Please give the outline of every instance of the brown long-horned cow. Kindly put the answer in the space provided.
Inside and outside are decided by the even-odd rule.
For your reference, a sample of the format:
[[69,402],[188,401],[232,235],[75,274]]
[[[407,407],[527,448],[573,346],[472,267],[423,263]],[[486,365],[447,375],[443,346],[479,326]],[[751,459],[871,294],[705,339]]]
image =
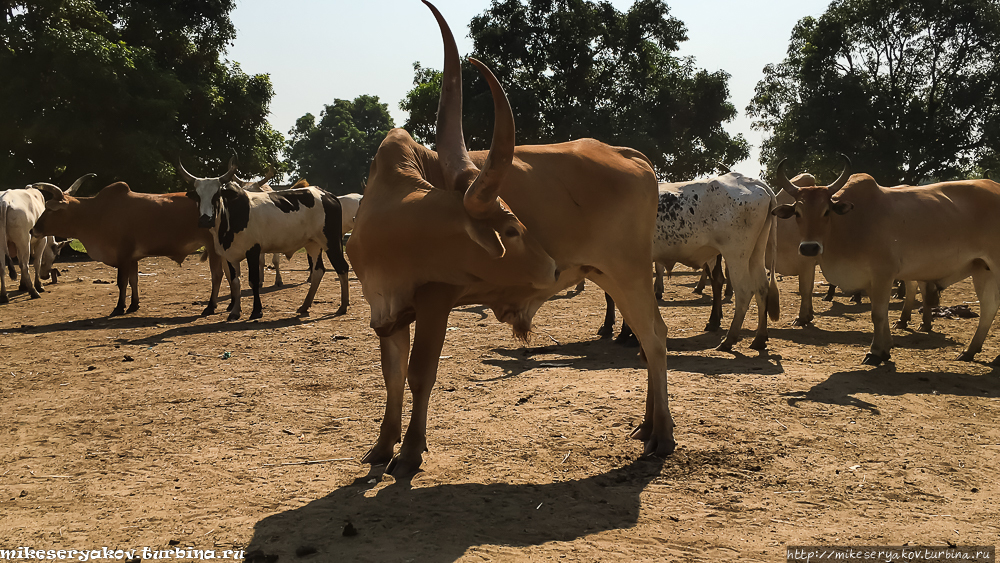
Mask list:
[[[446,51],[437,126],[438,153],[425,148],[400,129],[390,131],[375,156],[347,251],[371,309],[371,325],[380,338],[382,366],[387,390],[386,410],[377,442],[362,460],[372,464],[388,463],[387,473],[409,476],[419,469],[425,449],[428,405],[451,308],[466,304],[487,304],[500,321],[512,324],[516,335],[526,339],[534,313],[546,299],[588,277],[610,293],[637,335],[647,362],[648,386],[645,420],[631,435],[645,442],[645,453],[670,454],[675,446],[667,397],[665,327],[657,308],[649,275],[658,186],[649,160],[635,150],[609,146],[591,139],[552,145],[515,147],[513,114],[501,86],[485,65],[472,59],[491,87],[496,113],[491,150],[468,153],[463,141],[460,63],[455,41],[441,14],[426,0],[440,27]],[[398,454],[392,455],[401,436],[404,387],[408,383],[414,399],[411,419]],[[409,325],[416,323],[411,349]]]
[[997,278],[1000,266],[1000,184],[989,180],[975,180],[944,182],[920,186],[881,187],[867,174],[850,174],[850,163],[845,156],[846,166],[839,179],[829,186],[797,187],[786,178],[783,160],[777,167],[776,185],[795,198],[795,203],[780,206],[773,211],[780,218],[796,217],[799,234],[798,251],[805,256],[816,256],[827,280],[848,292],[866,290],[871,298],[874,338],[864,364],[878,365],[889,359],[892,341],[888,319],[889,299],[894,279],[932,282],[942,288],[972,275],[981,306],[979,326],[968,347],[957,359],[970,362],[980,350],[1000,305],[1000,285]]

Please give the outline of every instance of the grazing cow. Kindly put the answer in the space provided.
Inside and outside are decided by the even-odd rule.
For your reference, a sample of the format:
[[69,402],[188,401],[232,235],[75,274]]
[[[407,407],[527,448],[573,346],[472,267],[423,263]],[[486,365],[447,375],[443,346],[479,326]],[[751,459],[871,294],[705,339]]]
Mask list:
[[845,156],[846,166],[838,180],[830,186],[797,187],[788,180],[784,171],[784,159],[778,166],[776,177],[779,186],[795,198],[795,203],[779,206],[773,213],[783,219],[794,217],[798,226],[798,252],[804,256],[817,258],[824,275],[829,281],[849,291],[867,291],[871,301],[874,338],[864,364],[877,366],[890,358],[892,339],[888,318],[889,299],[894,279],[929,281],[942,288],[971,275],[981,306],[979,326],[968,347],[957,359],[970,362],[981,349],[1000,303],[1000,286],[996,277],[1000,269],[1000,224],[1000,184],[989,180],[943,182],[921,186],[881,187],[868,174],[849,174],[850,163]]
[[[336,314],[340,315],[346,312],[349,300],[348,266],[343,254],[341,231],[342,218],[339,200],[316,187],[310,187],[258,193],[248,192],[235,182],[224,183],[218,178],[199,178],[192,175],[181,164],[180,173],[193,187],[186,194],[199,205],[199,225],[211,233],[216,249],[228,263],[235,294],[239,295],[239,263],[246,258],[254,302],[250,320],[262,318],[262,305],[260,297],[260,259],[263,253],[281,253],[289,257],[304,246],[309,257],[311,283],[304,302],[297,312],[306,316],[325,271],[321,252],[325,250],[340,279],[341,287],[341,304]],[[241,315],[241,304],[237,298],[228,320],[238,320]]]
[[[38,236],[49,235],[78,238],[91,257],[117,269],[118,301],[110,317],[133,312],[139,309],[138,276],[138,261],[145,257],[166,256],[181,264],[188,255],[203,247],[202,260],[208,258],[212,280],[212,289],[208,304],[201,315],[214,314],[223,272],[221,257],[214,251],[211,233],[198,227],[197,206],[182,193],[150,194],[133,192],[125,182],[116,182],[104,188],[94,197],[74,197],[76,186],[65,192],[50,183],[33,184],[46,196],[45,210],[31,231]],[[125,298],[128,285],[132,288],[130,307],[125,310]],[[232,293],[235,300],[239,293]]]
[[[41,192],[30,185],[23,189],[13,189],[4,191],[0,196],[0,246],[3,250],[6,263],[9,258],[17,257],[21,271],[19,289],[28,291],[32,299],[39,298],[43,289],[41,279],[49,276],[56,256],[64,244],[56,242],[54,237],[34,236],[30,231],[45,210],[45,200]],[[10,300],[7,294],[5,277],[0,274],[0,303],[6,303]],[[70,189],[74,191],[93,174],[87,174],[76,180]],[[34,263],[35,275],[33,284],[29,276],[29,263]]]
[[[694,268],[699,268],[711,262],[718,271],[718,275],[710,275],[714,291],[713,308],[706,330],[717,330],[721,323],[722,277],[720,264],[717,257],[721,254],[728,267],[735,298],[734,316],[728,333],[717,349],[731,352],[733,344],[740,340],[740,331],[751,301],[755,298],[758,309],[758,323],[755,337],[750,347],[757,350],[765,350],[767,339],[767,316],[776,321],[779,317],[779,297],[772,266],[770,277],[765,267],[765,249],[776,227],[776,221],[770,212],[776,207],[774,192],[762,182],[733,171],[715,178],[679,183],[660,183],[656,231],[653,244],[653,258],[658,263],[668,264],[681,263]],[[608,300],[608,315],[613,323],[613,304]],[[623,326],[623,335],[628,334],[628,328]]]
[[[500,321],[512,324],[515,336],[526,341],[535,312],[550,297],[588,277],[614,296],[640,341],[649,372],[645,419],[631,434],[645,443],[644,452],[665,455],[674,451],[673,423],[668,406],[666,372],[666,327],[659,314],[649,274],[656,209],[656,180],[650,161],[640,152],[587,139],[558,144],[515,147],[513,114],[501,85],[485,65],[470,58],[488,82],[495,105],[495,123],[490,151],[468,152],[463,141],[460,61],[453,36],[440,12],[425,0],[437,20],[446,50],[437,123],[437,153],[417,143],[404,129],[391,129],[375,155],[347,251],[371,309],[371,326],[379,337],[387,400],[378,440],[361,461],[372,464],[388,463],[387,473],[406,476],[418,471],[425,450],[428,406],[451,309],[464,304],[486,304]],[[401,435],[404,385],[408,384],[414,398],[411,419],[398,454],[392,455]],[[410,325],[416,324],[411,350]]]

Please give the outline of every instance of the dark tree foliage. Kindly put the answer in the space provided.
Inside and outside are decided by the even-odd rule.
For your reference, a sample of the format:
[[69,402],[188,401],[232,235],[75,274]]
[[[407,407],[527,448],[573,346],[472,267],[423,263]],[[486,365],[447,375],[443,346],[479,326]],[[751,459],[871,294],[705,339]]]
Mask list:
[[316,185],[338,195],[363,191],[371,161],[383,139],[394,124],[386,105],[380,102],[377,96],[362,95],[351,101],[336,99],[332,105],[325,105],[318,122],[312,114],[308,113],[297,120],[286,149],[286,164],[295,177],[306,179],[311,184]]
[[1000,146],[1000,9],[998,0],[835,0],[819,19],[804,18],[794,27],[785,61],[768,67],[747,110],[756,120],[753,126],[771,134],[762,145],[762,159],[773,172],[779,158],[789,158],[789,174],[802,169],[835,177],[841,166],[839,152],[851,156],[856,171],[870,173],[881,185],[907,184],[980,176],[992,169],[1000,172],[997,150]]
[[121,179],[137,191],[160,192],[181,188],[174,169],[179,155],[192,172],[204,175],[220,174],[231,155],[237,155],[242,165],[255,171],[276,160],[282,137],[265,121],[273,91],[267,75],[247,76],[236,64],[219,60],[236,34],[228,15],[235,5],[234,0],[0,0],[0,105],[4,114],[0,124],[0,185],[14,185],[49,180],[64,184],[89,171],[99,175],[83,189],[87,192]]
[[[609,2],[583,0],[494,0],[490,8],[470,22],[474,57],[487,63],[504,86],[514,112],[518,144],[554,143],[591,136],[608,143],[636,148],[650,157],[661,180],[681,180],[716,171],[719,164],[730,165],[748,156],[748,146],[742,136],[730,137],[721,126],[737,114],[729,99],[728,74],[697,69],[692,58],[679,59],[671,54],[687,36],[683,23],[669,15],[669,8],[663,0],[638,0],[627,13],[618,12]],[[465,97],[464,128],[469,149],[488,149],[493,125],[493,104],[487,85],[475,68],[463,61],[463,78]],[[400,106],[411,113],[405,126],[420,142],[432,143],[440,75],[416,64],[414,86]]]

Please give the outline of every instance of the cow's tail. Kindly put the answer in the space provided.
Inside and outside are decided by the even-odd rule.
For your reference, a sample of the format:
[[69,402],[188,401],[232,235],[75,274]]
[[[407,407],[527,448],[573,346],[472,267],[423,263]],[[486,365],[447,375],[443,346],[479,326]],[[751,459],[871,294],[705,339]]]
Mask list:
[[771,191],[771,202],[768,213],[769,227],[769,231],[768,244],[770,245],[771,255],[770,264],[765,265],[769,271],[769,283],[767,299],[767,314],[772,321],[778,321],[780,318],[780,304],[779,293],[776,281],[776,273],[775,268],[777,252],[777,217],[771,212],[776,208],[777,204],[776,196]]
[[210,253],[210,248],[209,248],[211,243],[208,243],[203,247],[201,255],[199,259],[200,262],[204,262],[209,259]]

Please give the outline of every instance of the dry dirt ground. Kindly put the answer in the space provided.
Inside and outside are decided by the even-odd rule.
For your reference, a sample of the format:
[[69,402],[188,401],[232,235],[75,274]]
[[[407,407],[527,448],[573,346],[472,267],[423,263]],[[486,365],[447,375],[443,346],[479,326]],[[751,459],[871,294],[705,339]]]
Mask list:
[[[971,337],[976,320],[937,320],[931,335],[895,330],[894,363],[876,369],[859,365],[872,338],[868,304],[818,301],[815,327],[791,328],[796,302],[793,279],[781,281],[783,317],[772,330],[768,354],[748,350],[754,308],[735,354],[713,351],[722,333],[704,333],[709,298],[693,295],[694,273],[677,272],[660,307],[669,332],[669,392],[679,448],[668,459],[640,459],[641,445],[627,437],[642,417],[646,378],[635,350],[594,336],[603,316],[603,295],[592,282],[580,295],[558,295],[538,312],[533,348],[521,347],[486,309],[470,306],[453,312],[432,400],[424,471],[409,481],[397,481],[358,461],[375,441],[385,398],[376,337],[368,327],[368,311],[353,273],[349,314],[332,317],[340,301],[337,277],[328,273],[310,317],[294,314],[306,291],[303,255],[294,257],[286,288],[266,291],[264,320],[227,322],[225,312],[199,318],[208,290],[208,268],[192,257],[181,268],[165,258],[141,262],[142,308],[135,314],[108,319],[116,297],[113,269],[88,261],[62,263],[63,278],[37,301],[18,291],[0,313],[0,549],[163,549],[243,550],[247,561],[415,562],[490,561],[780,561],[788,544],[919,545],[994,545],[999,543],[1000,377],[989,363],[1000,351],[995,329],[977,363],[953,362]],[[945,291],[943,305],[976,301],[969,282]]]

